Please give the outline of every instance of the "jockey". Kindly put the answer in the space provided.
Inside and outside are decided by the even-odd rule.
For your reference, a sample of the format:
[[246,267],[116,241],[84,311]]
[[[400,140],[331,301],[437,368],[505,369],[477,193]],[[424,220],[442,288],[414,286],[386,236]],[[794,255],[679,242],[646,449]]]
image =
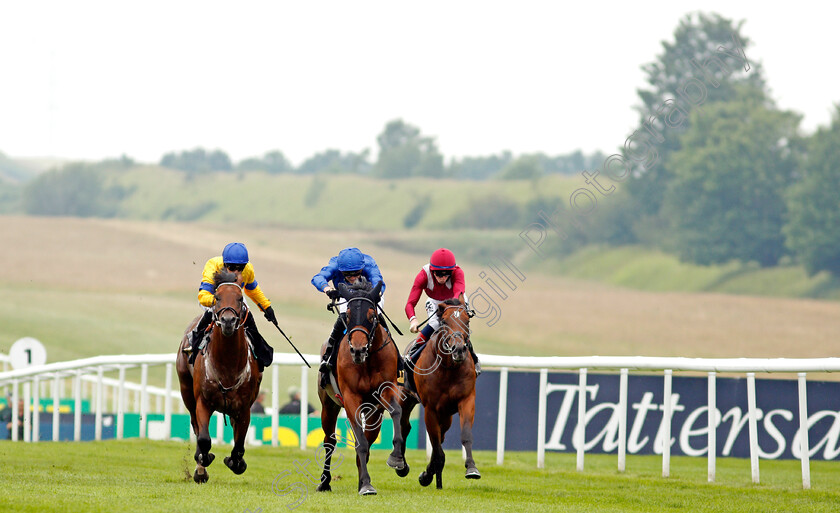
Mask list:
[[[212,319],[212,308],[215,303],[215,295],[214,276],[219,270],[226,269],[231,272],[240,273],[240,279],[245,293],[263,312],[265,317],[269,322],[276,323],[276,317],[270,302],[260,288],[256,280],[253,265],[249,263],[248,251],[243,243],[229,243],[225,247],[220,257],[214,257],[208,260],[205,265],[198,294],[199,303],[205,310],[203,315],[196,327],[189,335],[190,347],[183,350],[190,354],[189,363],[193,364],[197,355],[200,342]],[[255,355],[261,372],[273,362],[273,349],[266,341],[258,331],[253,315],[249,314],[244,322],[244,329],[253,346]]]
[[[364,254],[356,247],[342,249],[338,256],[332,257],[327,265],[311,279],[311,283],[315,288],[333,298],[337,297],[336,287],[343,282],[352,285],[359,283],[366,284],[371,288],[383,281],[381,273],[375,261],[371,256]],[[344,334],[346,322],[346,303],[339,303],[339,313],[326,346],[325,353],[320,365],[319,371],[325,375],[335,368],[338,351],[332,351]],[[379,306],[383,305],[384,300],[380,299]],[[382,290],[384,294],[385,286],[383,282]]]
[[[407,364],[413,367],[417,362],[422,351],[433,332],[439,328],[440,320],[437,315],[438,304],[448,299],[458,298],[463,294],[465,303],[468,301],[465,295],[465,278],[463,270],[457,265],[454,254],[446,248],[440,248],[432,253],[429,263],[423,266],[415,278],[405,307],[405,311],[410,323],[410,328],[411,333],[417,333],[419,323],[415,313],[415,308],[424,290],[428,297],[425,306],[429,318],[428,323],[420,332],[409,351],[410,355]],[[474,362],[477,376],[481,373],[480,364],[471,343],[467,343]]]

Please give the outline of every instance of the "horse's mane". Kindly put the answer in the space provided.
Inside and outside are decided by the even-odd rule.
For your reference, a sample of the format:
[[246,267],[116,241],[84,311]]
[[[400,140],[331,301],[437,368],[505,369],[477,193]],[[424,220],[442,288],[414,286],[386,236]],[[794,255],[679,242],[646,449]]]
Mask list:
[[236,274],[225,269],[221,269],[214,274],[214,287],[218,288],[218,286],[224,283],[237,283],[237,276]]
[[352,284],[346,282],[346,286],[349,290],[354,291],[368,291],[373,289],[371,284],[364,276],[360,276],[356,282]]
[[461,303],[459,299],[457,298],[452,298],[442,301],[442,304],[454,306],[460,305]]

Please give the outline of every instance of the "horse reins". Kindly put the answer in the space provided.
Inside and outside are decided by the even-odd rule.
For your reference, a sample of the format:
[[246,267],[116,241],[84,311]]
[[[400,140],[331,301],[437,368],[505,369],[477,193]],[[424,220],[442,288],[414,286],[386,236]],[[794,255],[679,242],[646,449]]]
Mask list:
[[[360,331],[365,334],[367,341],[366,348],[369,354],[373,354],[381,350],[388,345],[389,342],[396,344],[387,329],[385,331],[388,336],[386,341],[376,349],[371,351],[372,341],[375,335],[376,328],[379,326],[380,322],[378,318],[378,314],[375,313],[370,332],[364,326],[358,325],[348,331],[348,323],[342,320],[345,326],[345,330],[348,337],[355,331]],[[355,297],[354,298],[346,299],[344,304],[348,304],[348,309],[350,301],[357,300],[365,300],[374,306],[375,312],[380,311],[392,325],[401,336],[402,334],[396,326],[379,306],[367,297]],[[326,308],[332,312],[337,305],[334,299]],[[340,314],[338,314],[340,319]]]

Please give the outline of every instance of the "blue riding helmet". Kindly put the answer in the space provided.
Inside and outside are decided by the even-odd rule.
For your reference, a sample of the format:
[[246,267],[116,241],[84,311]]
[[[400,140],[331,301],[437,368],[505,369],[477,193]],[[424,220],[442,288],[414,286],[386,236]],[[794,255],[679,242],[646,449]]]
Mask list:
[[247,264],[249,260],[248,252],[244,244],[240,243],[230,243],[225,246],[222,255],[224,265],[225,264]]
[[352,247],[354,248],[346,248],[339,253],[337,260],[339,271],[344,272],[352,272],[362,270],[364,266],[364,255],[358,248]]

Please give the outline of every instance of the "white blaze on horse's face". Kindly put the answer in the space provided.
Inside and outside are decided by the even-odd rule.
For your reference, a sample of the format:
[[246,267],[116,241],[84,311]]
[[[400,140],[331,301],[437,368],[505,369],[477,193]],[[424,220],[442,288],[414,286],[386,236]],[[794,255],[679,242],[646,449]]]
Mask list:
[[[467,351],[467,343],[469,336],[469,316],[461,316],[462,307],[458,306],[447,306],[443,311],[442,320],[444,321],[439,329],[441,331],[440,338],[441,349],[443,353],[451,355],[453,362],[460,363],[465,360]],[[448,316],[446,312],[450,312]]]

